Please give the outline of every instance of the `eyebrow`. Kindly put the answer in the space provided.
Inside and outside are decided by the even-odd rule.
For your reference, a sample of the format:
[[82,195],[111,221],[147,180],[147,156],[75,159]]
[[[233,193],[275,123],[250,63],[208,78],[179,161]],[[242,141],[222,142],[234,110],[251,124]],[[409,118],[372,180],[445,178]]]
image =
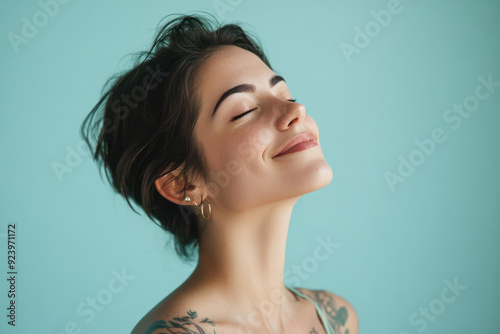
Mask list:
[[[251,84],[243,84],[236,86],[228,90],[224,93],[222,95],[219,99],[215,107],[211,116],[211,120],[212,119],[220,105],[226,98],[233,94],[238,93],[253,93],[257,90],[256,89],[255,85]],[[286,82],[284,78],[283,77],[279,75],[274,75],[276,76],[271,77],[269,81],[269,87],[271,88],[281,81],[282,81]]]

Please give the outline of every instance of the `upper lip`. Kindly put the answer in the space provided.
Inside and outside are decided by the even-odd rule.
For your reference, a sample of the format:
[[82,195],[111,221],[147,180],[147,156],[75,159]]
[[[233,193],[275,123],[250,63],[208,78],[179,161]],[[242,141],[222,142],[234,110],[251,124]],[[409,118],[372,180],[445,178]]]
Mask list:
[[315,141],[315,137],[312,132],[307,131],[301,133],[296,136],[284,146],[280,152],[274,156],[273,157],[273,158],[283,153],[294,146],[301,143],[309,141]]

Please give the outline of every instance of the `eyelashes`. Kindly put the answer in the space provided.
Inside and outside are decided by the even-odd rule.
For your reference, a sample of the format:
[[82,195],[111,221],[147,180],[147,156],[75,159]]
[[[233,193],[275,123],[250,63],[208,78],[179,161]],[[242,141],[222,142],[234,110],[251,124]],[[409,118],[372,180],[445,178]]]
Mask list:
[[237,120],[238,119],[242,117],[248,113],[251,113],[249,112],[256,110],[254,109],[258,109],[256,108],[249,110],[239,115],[232,118],[231,121]]
[[[239,115],[232,118],[231,121],[234,121],[240,118],[253,111],[257,109],[258,108],[254,108],[254,109],[249,110]],[[296,99],[290,99],[292,100],[287,100],[287,101],[295,103],[298,100]]]

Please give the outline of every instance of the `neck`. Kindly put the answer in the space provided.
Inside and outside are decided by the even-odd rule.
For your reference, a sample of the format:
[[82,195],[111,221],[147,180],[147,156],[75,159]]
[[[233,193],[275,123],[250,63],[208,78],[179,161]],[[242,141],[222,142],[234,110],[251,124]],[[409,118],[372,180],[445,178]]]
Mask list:
[[[292,300],[291,294],[284,285],[284,270],[287,235],[290,219],[293,207],[298,198],[294,198],[285,202],[274,203],[245,213],[235,213],[221,212],[220,208],[217,216],[212,215],[212,219],[204,232],[200,234],[199,245],[199,263],[190,279],[201,283],[217,296],[222,297],[230,308],[235,314],[247,315],[256,312],[260,315],[271,314],[278,318],[288,310],[287,302]],[[267,311],[262,309],[268,307]]]

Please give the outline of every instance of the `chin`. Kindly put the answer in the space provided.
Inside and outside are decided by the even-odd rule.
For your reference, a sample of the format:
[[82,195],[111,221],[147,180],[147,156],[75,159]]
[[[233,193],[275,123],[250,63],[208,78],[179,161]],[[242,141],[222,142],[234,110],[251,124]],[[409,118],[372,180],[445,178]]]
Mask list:
[[320,166],[319,165],[316,169],[318,182],[318,185],[317,189],[323,188],[324,187],[331,183],[331,182],[333,178],[333,172],[330,166],[325,161],[324,165]]
[[326,186],[331,183],[333,177],[333,173],[331,168],[325,160],[322,160],[319,164],[317,163],[310,167],[308,175],[304,175],[300,178],[303,182],[302,186],[306,188],[305,189],[304,194],[312,192],[320,189]]

